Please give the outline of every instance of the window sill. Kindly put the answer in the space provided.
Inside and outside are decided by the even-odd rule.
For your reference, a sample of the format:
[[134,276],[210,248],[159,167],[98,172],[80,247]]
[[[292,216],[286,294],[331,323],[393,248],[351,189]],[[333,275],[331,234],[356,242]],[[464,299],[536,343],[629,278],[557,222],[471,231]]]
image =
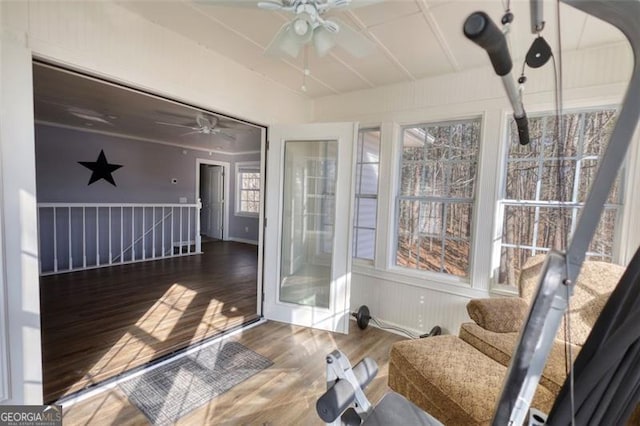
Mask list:
[[508,297],[519,296],[519,292],[517,288],[516,287],[500,285],[493,285],[490,290],[491,295],[500,296],[506,296]]
[[357,267],[374,268],[374,262],[373,260],[357,258],[354,257],[352,260],[352,265]]
[[433,273],[412,273],[409,271],[405,271],[400,268],[394,267],[387,270],[376,269],[373,265],[359,264],[354,262],[353,267],[353,273],[369,277],[411,286],[468,298],[485,298],[490,297],[489,291],[485,289],[480,289],[472,288],[469,282],[456,277],[452,277],[441,274]]

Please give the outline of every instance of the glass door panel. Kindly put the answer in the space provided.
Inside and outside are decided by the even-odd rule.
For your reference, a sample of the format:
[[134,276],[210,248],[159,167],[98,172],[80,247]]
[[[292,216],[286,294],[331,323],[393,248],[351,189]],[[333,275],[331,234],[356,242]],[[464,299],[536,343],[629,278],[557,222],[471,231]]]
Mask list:
[[335,195],[337,164],[337,141],[286,141],[284,154],[283,211],[279,298],[283,302],[329,309],[330,305],[335,213]]

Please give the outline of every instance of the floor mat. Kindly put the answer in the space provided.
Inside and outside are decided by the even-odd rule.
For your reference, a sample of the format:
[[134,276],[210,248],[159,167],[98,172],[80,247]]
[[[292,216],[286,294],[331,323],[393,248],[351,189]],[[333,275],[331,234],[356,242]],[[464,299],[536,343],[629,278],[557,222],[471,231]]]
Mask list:
[[212,399],[273,364],[272,361],[236,342],[223,342],[213,345],[120,383],[120,387],[132,403],[136,405],[154,425],[172,424],[189,412],[207,403]]

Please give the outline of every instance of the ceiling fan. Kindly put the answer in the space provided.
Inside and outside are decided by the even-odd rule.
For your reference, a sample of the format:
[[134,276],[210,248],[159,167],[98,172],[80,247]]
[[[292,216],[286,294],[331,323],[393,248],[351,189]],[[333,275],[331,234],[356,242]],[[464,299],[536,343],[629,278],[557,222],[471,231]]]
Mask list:
[[113,126],[112,121],[118,118],[118,117],[112,114],[105,114],[88,108],[70,105],[53,100],[41,97],[36,99],[36,108],[38,107],[38,103],[42,103],[52,105],[62,110],[66,113],[81,119],[85,121],[85,125],[90,126],[97,124]]
[[374,43],[347,24],[335,17],[324,17],[325,13],[333,9],[350,9],[370,5],[383,0],[269,0],[257,1],[201,0],[201,2],[213,5],[230,6],[255,6],[266,10],[286,12],[294,15],[292,20],[283,25],[267,47],[265,54],[278,56],[287,55],[296,58],[304,46],[311,43],[319,56],[324,56],[335,46],[339,46],[355,57],[363,57],[371,53],[376,49]]
[[218,118],[214,116],[206,116],[203,114],[198,114],[195,119],[194,123],[183,124],[160,121],[154,122],[157,124],[168,126],[178,127],[192,130],[182,134],[182,136],[193,134],[216,135],[233,142],[237,141],[235,137],[222,129],[232,129],[232,127],[220,123]]

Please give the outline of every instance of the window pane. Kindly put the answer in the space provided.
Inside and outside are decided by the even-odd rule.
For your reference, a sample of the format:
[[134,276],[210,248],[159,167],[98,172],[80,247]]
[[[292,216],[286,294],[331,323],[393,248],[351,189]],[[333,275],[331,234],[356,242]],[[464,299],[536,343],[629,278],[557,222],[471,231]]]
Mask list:
[[445,165],[443,162],[429,161],[416,162],[412,161],[402,165],[401,188],[401,195],[418,196],[449,196],[445,179]]
[[476,174],[475,171],[477,167],[475,163],[466,162],[452,163],[449,173],[450,173],[449,182],[449,195],[454,198],[474,198]]
[[412,235],[416,233],[418,229],[418,218],[420,205],[420,201],[401,200],[399,204],[399,228],[398,230],[399,234],[407,234]]
[[573,201],[573,185],[575,180],[576,166],[577,162],[574,160],[563,160],[561,161],[546,161],[543,163],[542,176],[542,184],[539,200],[563,201]]
[[[505,187],[505,196],[510,205],[504,205],[499,282],[516,286],[520,269],[527,257],[547,251],[552,247],[564,249],[570,233],[576,225],[597,170],[599,160],[607,145],[615,118],[615,110],[603,110],[563,114],[564,146],[558,142],[559,127],[553,114],[530,118],[531,144],[523,147],[518,144],[515,128],[511,123],[510,139]],[[617,178],[607,203],[615,205],[606,209],[590,247],[588,257],[611,261],[617,220],[622,195],[621,178]],[[518,200],[527,201],[528,206],[511,205]],[[540,177],[537,169],[541,166]]]
[[357,251],[354,256],[361,259],[366,259],[373,260],[374,256],[375,248],[375,230],[371,229],[358,229],[356,233],[356,238],[355,247]]
[[361,129],[358,136],[356,167],[355,208],[353,251],[353,256],[359,258],[373,260],[375,245],[375,232],[377,212],[377,201],[379,173],[380,129]]
[[480,132],[480,119],[414,126],[403,129],[403,152],[397,204],[397,222],[398,244],[396,258],[397,265],[414,269],[452,274],[463,277],[468,275],[471,232]]
[[533,244],[533,240],[535,220],[535,208],[531,207],[509,206],[504,206],[504,217],[502,235],[502,240],[503,244],[521,245],[530,246]]
[[420,203],[419,220],[419,233],[425,236],[434,236],[441,237],[443,232],[444,212],[444,203],[422,202]]
[[443,272],[442,264],[443,264],[442,256],[443,250],[443,240],[439,238],[428,237],[419,239],[419,244],[415,245],[415,250],[419,250],[417,269],[425,271],[439,272]]
[[243,213],[259,213],[260,191],[260,174],[255,167],[242,166],[237,169],[237,181],[236,196],[237,202],[236,206],[238,212]]
[[378,164],[362,164],[361,167],[358,167],[356,173],[356,191],[358,194],[377,195],[378,189]]
[[362,156],[359,155],[358,157],[362,162],[375,163],[379,163],[380,137],[380,130],[368,130],[363,132],[363,143],[358,147],[362,152]]
[[584,155],[589,155],[602,156],[610,138],[616,118],[614,109],[605,111],[600,111],[590,112],[585,114],[584,138],[583,151]]
[[516,162],[509,162],[507,165],[506,190],[506,199],[515,200],[536,200],[536,196],[538,185],[539,166],[537,161],[518,161]]
[[398,244],[396,252],[396,263],[397,265],[415,269],[417,264],[417,239],[410,236],[402,235],[398,235]]
[[447,225],[445,229],[445,234],[448,239],[455,238],[453,239],[469,240],[471,236],[472,216],[472,205],[464,203],[452,203],[447,206]]
[[601,260],[608,261],[612,261],[613,246],[616,220],[618,215],[618,209],[606,209],[603,214],[595,235],[590,245],[589,250],[590,254],[592,253]]
[[364,198],[357,200],[357,209],[356,226],[361,227],[372,228],[376,228],[377,199],[372,199]]
[[445,242],[446,249],[445,254],[444,272],[454,275],[461,276],[467,276],[468,274],[470,251],[470,245],[469,241],[461,241],[455,240],[455,241],[447,239]]
[[[502,247],[501,254],[501,260],[499,272],[499,283],[515,286],[518,285],[519,274],[523,266],[529,258],[533,256],[533,250],[525,248]],[[545,250],[539,250],[538,254],[547,252]]]

